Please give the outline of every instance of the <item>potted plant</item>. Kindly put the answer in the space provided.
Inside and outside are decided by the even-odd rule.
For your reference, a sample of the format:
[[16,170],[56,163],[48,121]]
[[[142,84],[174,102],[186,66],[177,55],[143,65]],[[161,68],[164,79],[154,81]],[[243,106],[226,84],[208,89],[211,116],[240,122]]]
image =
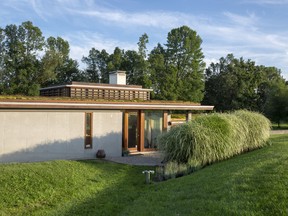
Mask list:
[[124,149],[123,147],[122,152],[122,156],[125,157],[129,155],[130,151],[128,149]]
[[106,157],[106,153],[105,153],[104,149],[99,149],[96,154],[96,158],[105,158]]

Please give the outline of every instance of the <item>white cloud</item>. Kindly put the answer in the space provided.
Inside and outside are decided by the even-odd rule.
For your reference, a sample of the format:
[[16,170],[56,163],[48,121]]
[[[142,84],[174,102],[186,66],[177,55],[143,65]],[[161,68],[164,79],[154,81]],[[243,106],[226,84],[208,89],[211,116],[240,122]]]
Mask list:
[[198,20],[192,16],[178,12],[154,11],[136,12],[132,13],[117,9],[112,9],[105,7],[103,7],[94,1],[88,0],[72,0],[55,0],[58,2],[56,4],[50,1],[36,0],[19,0],[27,3],[31,5],[36,14],[43,20],[47,20],[47,17],[60,16],[64,16],[65,14],[71,16],[80,16],[93,18],[97,18],[97,22],[104,22],[115,25],[120,25],[123,27],[128,25],[133,26],[139,26],[154,27],[163,29],[169,29],[181,26],[181,25],[193,23],[193,20]]
[[45,17],[45,10],[43,10],[43,6],[42,5],[41,0],[40,1],[38,0],[29,0],[30,4],[32,5],[33,9],[38,16],[45,21],[47,21],[47,19]]
[[82,10],[68,9],[69,12],[73,14],[78,14],[84,16],[94,17],[99,19],[105,22],[112,22],[119,25],[126,26],[124,25],[141,26],[163,28],[167,29],[177,27],[186,23],[189,24],[185,21],[191,19],[191,17],[181,13],[171,12],[165,12],[161,11],[151,12],[131,13],[127,13],[123,11],[117,10],[85,10],[87,11]]
[[255,15],[256,14],[248,14],[248,16],[245,16],[229,12],[224,12],[224,15],[234,23],[234,24],[242,26],[253,26],[257,23],[258,19]]
[[257,4],[261,5],[265,4],[272,5],[281,5],[288,4],[288,0],[244,0],[243,3],[253,4]]
[[105,49],[108,53],[113,53],[115,47],[119,47],[121,49],[128,50],[133,50],[137,49],[137,44],[133,44],[128,42],[119,41],[113,38],[108,38],[103,35],[91,32],[79,32],[71,34],[63,36],[63,38],[69,42],[70,46],[70,57],[74,59],[77,59],[81,66],[81,60],[83,56],[88,56],[89,52],[92,48],[99,50]]

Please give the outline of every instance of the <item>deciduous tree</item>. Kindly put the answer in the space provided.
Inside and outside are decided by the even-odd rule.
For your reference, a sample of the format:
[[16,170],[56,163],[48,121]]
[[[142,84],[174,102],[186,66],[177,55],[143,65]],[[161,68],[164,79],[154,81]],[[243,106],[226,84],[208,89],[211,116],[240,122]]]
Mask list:
[[280,123],[288,120],[288,87],[285,83],[279,84],[279,82],[276,86],[274,83],[274,85],[270,87],[265,105],[265,113],[268,118],[272,121],[278,124],[278,127],[280,127]]
[[264,112],[264,106],[266,102],[269,89],[272,85],[284,83],[284,81],[279,70],[273,67],[268,67],[255,65],[255,62],[249,60],[245,60],[242,58],[238,59],[233,56],[233,54],[228,54],[225,58],[223,57],[216,63],[211,63],[209,67],[206,69],[205,88],[205,96],[202,104],[210,104],[214,105],[217,111],[222,111],[242,109],[255,110],[255,111]]
[[41,63],[39,57],[40,52],[43,50],[44,42],[44,38],[40,29],[32,24],[33,23],[28,21],[23,23],[19,26],[13,25],[9,25],[1,30],[1,53],[0,55],[1,59],[0,61],[2,65],[1,88],[2,94],[14,94],[37,95],[40,84],[38,81],[41,75],[41,69],[40,71]]

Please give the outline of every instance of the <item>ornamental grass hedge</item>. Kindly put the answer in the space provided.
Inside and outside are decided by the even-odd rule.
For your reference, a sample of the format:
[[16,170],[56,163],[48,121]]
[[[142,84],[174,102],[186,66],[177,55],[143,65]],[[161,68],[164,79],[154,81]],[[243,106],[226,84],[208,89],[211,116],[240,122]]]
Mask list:
[[240,110],[227,114],[215,114],[203,115],[190,122],[174,127],[168,132],[158,137],[159,149],[164,152],[165,160],[166,162],[170,162],[188,165],[193,168],[198,168],[214,162],[223,160],[244,152],[263,147],[267,144],[270,133],[271,124],[269,120],[261,114],[244,110]]

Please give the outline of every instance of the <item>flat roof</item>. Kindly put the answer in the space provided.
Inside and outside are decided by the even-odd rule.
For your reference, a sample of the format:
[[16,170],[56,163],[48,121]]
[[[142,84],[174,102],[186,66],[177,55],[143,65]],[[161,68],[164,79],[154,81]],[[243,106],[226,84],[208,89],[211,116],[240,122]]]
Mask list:
[[213,110],[215,106],[211,106],[201,105],[196,103],[182,102],[156,101],[134,102],[118,102],[96,101],[89,101],[83,100],[79,101],[61,100],[15,100],[0,99],[0,110],[23,109],[30,109],[32,110],[37,109],[37,110],[41,109],[70,110]]
[[75,82],[74,82],[74,81],[68,84],[67,84],[52,86],[41,88],[40,87],[40,91],[42,90],[46,90],[53,89],[69,87],[70,88],[74,87],[75,88],[79,88],[102,89],[121,90],[125,90],[144,91],[153,91],[153,89],[150,89],[142,88],[142,86],[136,85],[130,85],[114,84],[96,83]]

